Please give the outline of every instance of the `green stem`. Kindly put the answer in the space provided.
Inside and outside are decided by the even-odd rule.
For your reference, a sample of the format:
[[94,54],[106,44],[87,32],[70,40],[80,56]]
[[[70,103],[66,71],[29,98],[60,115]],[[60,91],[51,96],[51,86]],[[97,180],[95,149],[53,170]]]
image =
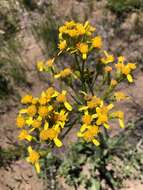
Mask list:
[[[69,126],[68,128],[67,126],[67,129],[62,136],[62,139],[64,139],[64,138],[70,131],[73,127],[74,123],[75,124],[77,120],[77,117]],[[70,128],[70,126],[71,126],[71,127]]]

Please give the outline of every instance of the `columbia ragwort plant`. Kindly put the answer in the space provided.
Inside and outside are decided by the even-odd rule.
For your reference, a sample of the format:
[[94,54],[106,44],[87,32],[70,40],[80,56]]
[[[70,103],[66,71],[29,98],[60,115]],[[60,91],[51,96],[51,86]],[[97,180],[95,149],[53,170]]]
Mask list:
[[[58,45],[59,51],[56,55],[48,60],[37,61],[37,69],[41,72],[47,72],[51,74],[51,86],[41,93],[39,97],[33,97],[32,95],[28,94],[23,97],[21,101],[23,108],[19,112],[17,118],[17,125],[20,130],[18,138],[20,143],[24,143],[27,147],[27,156],[26,160],[30,163],[35,166],[37,172],[39,173],[43,171],[43,167],[40,166],[41,160],[46,158],[49,151],[53,151],[54,146],[61,148],[63,145],[62,140],[72,128],[76,128],[78,133],[74,134],[83,141],[88,143],[92,143],[100,148],[104,140],[104,134],[108,134],[108,129],[112,128],[111,125],[113,120],[118,120],[120,128],[124,128],[124,113],[116,108],[116,102],[122,101],[129,97],[122,92],[117,88],[122,82],[133,83],[133,78],[132,71],[136,68],[136,64],[132,63],[128,63],[123,55],[116,57],[103,49],[103,40],[101,36],[97,34],[96,29],[88,21],[83,24],[72,21],[66,23],[59,28],[59,41]],[[63,67],[64,64],[58,65],[58,59],[61,64],[60,58],[66,55],[71,59],[71,63]],[[62,90],[57,89],[58,83]]]

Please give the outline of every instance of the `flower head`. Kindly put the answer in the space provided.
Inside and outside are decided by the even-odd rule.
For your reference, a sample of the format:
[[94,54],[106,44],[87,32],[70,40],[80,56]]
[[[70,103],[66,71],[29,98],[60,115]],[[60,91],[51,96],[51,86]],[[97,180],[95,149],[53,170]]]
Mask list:
[[85,43],[79,43],[78,45],[77,43],[77,48],[80,52],[82,54],[82,58],[85,59],[87,58],[87,54],[89,50],[88,49],[88,45]]
[[40,166],[39,161],[40,155],[37,151],[33,150],[31,146],[29,146],[28,149],[29,156],[27,157],[27,161],[34,165],[35,165],[35,166],[37,173],[40,173]]
[[92,41],[92,46],[95,48],[101,48],[102,46],[102,38],[99,36],[97,36],[93,38]]

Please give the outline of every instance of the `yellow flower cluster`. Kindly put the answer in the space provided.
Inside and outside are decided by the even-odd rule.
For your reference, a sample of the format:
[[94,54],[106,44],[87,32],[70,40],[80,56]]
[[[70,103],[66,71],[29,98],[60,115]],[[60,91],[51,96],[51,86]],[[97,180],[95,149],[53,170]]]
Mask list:
[[125,63],[125,57],[123,56],[119,56],[117,60],[117,64],[115,61],[115,60],[114,56],[110,54],[106,51],[104,51],[104,57],[101,58],[101,62],[105,65],[105,72],[108,73],[112,73],[110,72],[114,71],[114,75],[116,76],[114,76],[118,81],[118,79],[120,80],[126,78],[127,78],[127,80],[131,83],[133,82],[132,71],[136,69],[136,64],[134,63]]
[[131,73],[135,68],[136,70],[136,64],[132,63],[129,63],[125,64],[124,61],[125,63],[125,58],[123,56],[119,56],[121,57],[118,57],[118,62],[115,66],[117,70],[117,72],[119,76],[122,75],[126,77],[129,82],[133,82],[133,79]]
[[65,78],[71,75],[72,74],[72,70],[70,68],[66,68],[64,69],[57,74],[56,73],[55,78]]
[[[61,136],[62,129],[66,126],[74,126],[80,123],[80,129],[77,133],[78,136],[88,142],[91,142],[98,146],[102,143],[99,139],[103,132],[112,127],[112,119],[117,119],[121,128],[124,128],[124,113],[113,108],[116,104],[113,103],[129,98],[124,93],[116,89],[121,82],[127,79],[130,83],[133,82],[132,72],[137,66],[133,63],[126,63],[124,56],[115,57],[110,53],[102,49],[103,45],[103,39],[96,33],[96,28],[91,26],[89,22],[81,23],[71,21],[69,22],[65,22],[64,25],[59,28],[59,41],[58,45],[59,51],[55,57],[46,61],[39,61],[37,64],[37,70],[42,71],[51,72],[52,76],[49,80],[55,85],[55,79],[59,79],[56,81],[60,87],[67,86],[70,96],[73,100],[73,106],[68,102],[67,91],[63,90],[60,92],[51,87],[41,93],[40,97],[34,97],[30,95],[27,95],[22,98],[21,103],[25,105],[25,108],[20,110],[17,119],[17,125],[20,130],[19,139],[28,142],[28,150],[29,156],[27,157],[27,161],[35,165],[37,172],[40,172],[39,160],[42,156],[40,152],[42,148],[52,144],[58,147],[62,146],[61,138],[65,135]],[[62,55],[63,52],[72,55],[74,55],[68,66],[64,67],[63,66],[59,67],[56,63],[57,59]],[[75,118],[76,118],[75,123],[68,118]],[[65,134],[70,131],[65,129]],[[73,115],[69,117],[71,110]]]
[[72,53],[81,54],[83,59],[87,59],[88,53],[92,51],[92,50],[96,48],[99,49],[102,47],[102,40],[101,36],[97,35],[98,36],[94,36],[94,31],[95,33],[96,28],[91,26],[89,22],[85,22],[84,24],[73,22],[75,21],[71,21],[69,22],[65,22],[65,24],[59,28],[59,37],[60,41],[58,45],[58,46],[60,50],[59,54],[63,52],[63,51],[67,51]]
[[55,59],[53,58],[51,59],[50,59],[46,61],[38,61],[37,63],[37,67],[38,71],[42,72],[43,71],[48,71],[50,68],[54,68],[54,63]]
[[[51,87],[41,93],[40,97],[36,98],[31,96],[32,95],[26,95],[21,99],[21,103],[24,104],[25,108],[20,110],[16,120],[17,126],[19,129],[20,127],[20,132],[18,138],[21,141],[25,141],[29,143],[28,152],[29,152],[29,156],[27,159],[30,163],[34,164],[36,169],[38,173],[40,172],[40,168],[39,163],[41,146],[45,143],[47,144],[50,142],[54,142],[54,143],[57,147],[61,147],[62,143],[59,138],[61,131],[67,123],[69,111],[72,111],[72,107],[69,103],[67,99],[67,92],[65,91],[59,92],[52,87]],[[32,149],[32,147],[31,147],[34,143],[35,142],[36,144],[36,149],[39,148],[38,151]],[[38,148],[37,144],[40,144]]]
[[124,115],[122,111],[115,111],[117,112],[112,111],[112,110],[114,106],[113,104],[105,104],[102,99],[95,97],[97,96],[93,96],[88,100],[86,101],[86,105],[79,108],[79,111],[83,112],[82,119],[82,124],[80,128],[80,131],[77,133],[78,137],[81,137],[88,142],[92,142],[97,146],[101,145],[99,144],[101,143],[97,140],[98,136],[98,134],[102,131],[101,129],[103,125],[106,129],[110,128],[110,123],[109,125],[110,120],[117,118],[119,119],[119,123],[121,128],[124,128]]

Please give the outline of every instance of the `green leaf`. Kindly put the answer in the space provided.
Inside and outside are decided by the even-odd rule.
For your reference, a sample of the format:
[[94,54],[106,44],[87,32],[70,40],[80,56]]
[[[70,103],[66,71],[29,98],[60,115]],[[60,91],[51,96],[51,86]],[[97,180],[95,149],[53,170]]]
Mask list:
[[92,179],[92,181],[91,190],[100,190],[100,188],[101,186],[99,181],[95,179]]

